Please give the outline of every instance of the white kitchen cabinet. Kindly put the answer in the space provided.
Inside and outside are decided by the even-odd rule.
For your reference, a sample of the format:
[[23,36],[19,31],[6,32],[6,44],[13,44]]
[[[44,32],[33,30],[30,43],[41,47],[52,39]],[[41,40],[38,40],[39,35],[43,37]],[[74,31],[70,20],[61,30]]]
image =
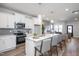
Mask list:
[[31,28],[32,29],[34,25],[34,20],[29,18],[25,18],[25,24],[26,24],[25,28]]
[[16,20],[15,19],[15,15],[10,14],[6,13],[0,13],[0,28],[14,28],[14,24]]
[[23,23],[24,21],[24,16],[20,14],[17,14],[16,12],[15,17],[16,23]]
[[21,20],[19,16],[20,15],[15,15],[15,17],[16,23],[22,22],[21,21]]
[[[15,23],[25,23],[25,28],[33,28],[34,24],[34,20],[33,19],[27,18],[23,15],[15,13],[15,15],[10,14],[6,13],[2,13],[4,12],[0,13],[0,28],[14,28]],[[37,22],[36,21],[36,23],[37,23]]]
[[28,18],[25,18],[25,28],[29,28],[29,23]]
[[0,13],[0,28],[14,28],[15,21],[17,24],[17,22],[21,22],[22,18],[20,15],[14,15],[6,13],[2,13],[4,12]]
[[9,50],[16,48],[16,36],[14,35],[3,35],[5,36],[0,36],[0,52],[8,51]]
[[21,21],[22,23],[26,23],[25,19],[27,19],[23,16],[21,16]]
[[9,13],[7,21],[7,28],[14,28],[14,25],[16,21],[15,16],[16,15],[10,15]]
[[0,52],[4,50],[5,50],[5,43],[3,39],[0,39]]
[[5,13],[0,13],[0,28],[7,28],[7,14]]

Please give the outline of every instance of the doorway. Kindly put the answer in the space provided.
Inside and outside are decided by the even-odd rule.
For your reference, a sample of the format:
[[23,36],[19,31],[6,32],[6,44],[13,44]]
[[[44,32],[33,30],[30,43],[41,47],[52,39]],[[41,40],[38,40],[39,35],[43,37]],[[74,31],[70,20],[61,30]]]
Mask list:
[[67,25],[67,34],[70,34],[71,37],[73,37],[73,25]]

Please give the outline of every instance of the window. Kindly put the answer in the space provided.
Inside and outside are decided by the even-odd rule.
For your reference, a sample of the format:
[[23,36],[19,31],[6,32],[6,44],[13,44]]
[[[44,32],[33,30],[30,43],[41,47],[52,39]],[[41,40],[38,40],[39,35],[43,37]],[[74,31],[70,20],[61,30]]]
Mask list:
[[54,30],[54,24],[51,24],[50,26],[51,30]]
[[54,28],[55,32],[58,32],[58,25],[55,25]]
[[62,32],[62,25],[59,25],[59,32]]
[[54,31],[57,32],[62,32],[62,25],[54,25]]
[[46,25],[45,32],[54,32],[54,24],[51,24],[47,26]]

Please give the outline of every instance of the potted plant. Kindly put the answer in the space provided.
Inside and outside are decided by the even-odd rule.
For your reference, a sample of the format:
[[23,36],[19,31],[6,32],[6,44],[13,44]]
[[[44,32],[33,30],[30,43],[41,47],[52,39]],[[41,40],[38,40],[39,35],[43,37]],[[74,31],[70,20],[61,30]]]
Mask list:
[[35,36],[38,34],[34,33],[34,37]]
[[42,25],[42,34],[44,34],[44,30],[45,30],[43,23]]

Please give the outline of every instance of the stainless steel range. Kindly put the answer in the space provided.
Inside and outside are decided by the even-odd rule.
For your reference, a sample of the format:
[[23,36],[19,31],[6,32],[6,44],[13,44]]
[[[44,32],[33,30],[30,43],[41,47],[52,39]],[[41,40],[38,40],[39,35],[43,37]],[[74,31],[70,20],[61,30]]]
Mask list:
[[16,44],[24,43],[25,41],[25,39],[26,35],[24,31],[25,27],[25,23],[15,23],[15,27],[16,31],[14,34],[16,35]]

